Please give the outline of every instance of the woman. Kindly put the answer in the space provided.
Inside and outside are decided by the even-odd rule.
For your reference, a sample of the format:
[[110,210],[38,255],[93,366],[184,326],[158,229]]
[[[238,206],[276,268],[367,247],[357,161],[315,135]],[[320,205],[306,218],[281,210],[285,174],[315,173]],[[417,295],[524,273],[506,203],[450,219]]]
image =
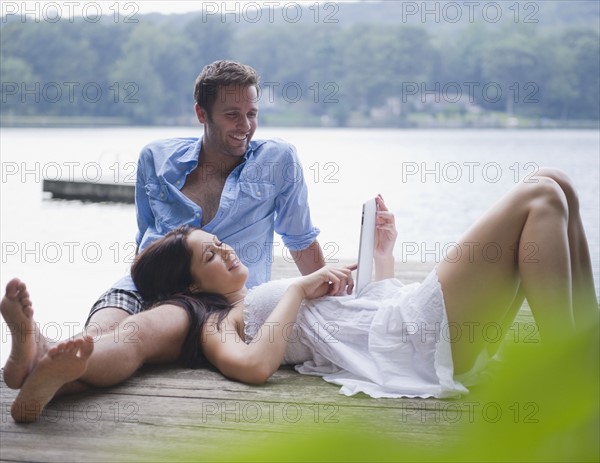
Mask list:
[[[393,278],[394,262],[392,252],[397,234],[393,217],[380,196],[377,200],[378,207],[375,252],[375,280],[357,299],[353,295],[352,268],[325,268],[298,279],[274,281],[248,291],[244,286],[248,272],[230,247],[200,229],[178,229],[156,242],[137,257],[131,273],[144,300],[151,302],[152,309],[130,317],[125,322],[135,323],[137,343],[114,342],[120,338],[111,332],[92,342],[85,336],[47,348],[14,348],[5,371],[5,381],[22,389],[13,406],[13,418],[23,421],[35,419],[35,413],[26,411],[36,405],[40,411],[55,393],[70,392],[84,385],[107,386],[125,380],[143,363],[183,360],[194,366],[203,356],[227,377],[252,384],[264,383],[283,363],[295,363],[299,372],[324,376],[326,380],[342,385],[344,394],[364,392],[376,397],[449,397],[466,391],[461,381],[498,346],[490,345],[485,329],[490,323],[507,330],[526,296],[545,343],[576,333],[576,326],[597,317],[598,309],[586,239],[579,214],[578,200],[570,181],[559,171],[543,169],[531,181],[515,187],[463,235],[454,254],[448,255],[422,283],[405,286]],[[9,285],[1,309],[7,322],[31,320],[31,302],[24,284],[14,280]],[[151,313],[157,311],[169,311],[172,322],[162,328],[172,339],[145,339],[151,328]],[[101,370],[109,361],[112,367],[108,373]],[[493,256],[479,250],[494,248]],[[124,326],[118,326],[115,334],[126,332]]]

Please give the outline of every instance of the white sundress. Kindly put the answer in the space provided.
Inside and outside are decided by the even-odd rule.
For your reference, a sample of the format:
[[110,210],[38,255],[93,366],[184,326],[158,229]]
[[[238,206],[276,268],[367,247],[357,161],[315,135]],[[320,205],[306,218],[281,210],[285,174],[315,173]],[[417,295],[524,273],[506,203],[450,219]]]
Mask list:
[[[447,398],[459,396],[468,392],[464,385],[454,378],[450,341],[441,331],[448,325],[441,287],[434,269],[422,283],[402,284],[398,279],[386,279],[369,284],[360,295],[330,296],[302,302],[296,322],[285,327],[284,334],[288,341],[283,364],[293,364],[299,373],[322,376],[326,381],[342,386],[340,393],[351,395],[362,392],[376,398],[427,397]],[[251,289],[245,299],[244,314],[246,344],[252,342],[294,278],[272,281]],[[272,330],[262,330],[264,336]]]

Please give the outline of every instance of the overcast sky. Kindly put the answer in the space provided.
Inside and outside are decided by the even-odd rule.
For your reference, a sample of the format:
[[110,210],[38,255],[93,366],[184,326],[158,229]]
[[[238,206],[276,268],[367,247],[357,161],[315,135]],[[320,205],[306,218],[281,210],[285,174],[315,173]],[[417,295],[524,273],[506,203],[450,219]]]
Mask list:
[[293,2],[285,0],[277,1],[198,1],[194,0],[156,1],[89,1],[85,0],[55,1],[42,0],[38,1],[17,1],[3,0],[0,4],[0,16],[13,15],[40,15],[52,18],[56,17],[55,10],[63,19],[72,16],[80,16],[84,15],[91,17],[97,15],[99,7],[103,16],[112,16],[118,7],[122,15],[128,15],[143,14],[155,12],[166,14],[173,14],[199,11],[208,4],[211,11],[224,8],[228,11],[235,11],[236,5],[240,8],[246,8],[257,5],[272,8],[278,8],[295,3],[304,3],[307,7],[319,3],[323,4],[328,2],[306,1],[299,1]]

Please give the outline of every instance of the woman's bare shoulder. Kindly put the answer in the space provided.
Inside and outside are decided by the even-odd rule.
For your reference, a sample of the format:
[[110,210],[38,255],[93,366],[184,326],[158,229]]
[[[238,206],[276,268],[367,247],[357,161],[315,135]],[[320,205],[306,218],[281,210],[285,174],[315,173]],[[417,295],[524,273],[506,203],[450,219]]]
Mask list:
[[207,341],[211,343],[216,340],[220,341],[224,341],[227,337],[231,337],[237,335],[241,341],[245,341],[243,309],[243,304],[238,304],[233,307],[223,319],[219,322],[217,313],[211,314],[204,325],[202,332],[203,338],[205,342]]

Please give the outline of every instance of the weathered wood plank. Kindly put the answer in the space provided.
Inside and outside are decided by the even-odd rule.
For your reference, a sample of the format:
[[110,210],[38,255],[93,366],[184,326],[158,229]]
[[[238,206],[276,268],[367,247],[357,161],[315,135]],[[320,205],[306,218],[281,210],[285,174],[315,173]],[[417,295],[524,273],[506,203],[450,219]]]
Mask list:
[[[336,388],[315,377],[303,377],[289,370],[276,373],[275,378],[281,380],[295,376],[312,383],[311,391],[320,390],[322,399],[316,399],[303,388],[298,393],[268,394],[283,388],[284,384],[276,381],[261,388],[262,397],[243,391],[243,385],[225,380],[213,380],[228,389],[229,398],[195,396],[189,386],[185,390],[187,395],[170,395],[174,388],[164,390],[155,384],[156,377],[179,376],[180,370],[167,367],[143,370],[124,386],[107,391],[96,391],[58,400],[52,403],[36,423],[28,425],[14,424],[8,414],[8,406],[14,396],[14,391],[3,390],[2,431],[2,458],[18,460],[26,458],[38,461],[77,461],[80,456],[93,454],[95,459],[107,459],[116,455],[102,448],[108,441],[113,449],[123,448],[117,453],[122,457],[131,456],[135,461],[145,447],[156,445],[161,451],[167,445],[179,442],[193,452],[215,451],[219,444],[229,439],[255,444],[269,434],[295,434],[314,424],[329,426],[351,425],[359,431],[393,435],[397,438],[434,445],[437,441],[441,446],[453,431],[442,422],[432,427],[436,420],[409,413],[395,403],[393,407],[384,407],[381,401],[365,397],[349,398],[339,395]],[[201,384],[204,370],[194,370],[190,376]],[[130,445],[125,435],[134,442],[145,442],[144,446]],[[27,444],[34,437],[36,444],[33,450]],[[298,391],[300,384],[292,384],[287,388]],[[415,408],[415,401],[407,401],[409,407]],[[423,428],[424,420],[431,423]]]
[[[15,423],[10,416],[10,406],[17,393],[0,381],[0,460],[5,461],[39,461],[43,462],[92,461],[164,461],[174,454],[180,459],[199,460],[206,454],[215,458],[221,449],[241,448],[255,448],[275,437],[284,441],[295,436],[307,434],[317,426],[324,430],[350,427],[358,433],[386,435],[400,444],[407,443],[443,449],[456,439],[460,423],[471,422],[469,398],[451,401],[410,399],[373,399],[364,395],[347,397],[339,393],[339,387],[325,382],[319,377],[300,375],[290,367],[283,367],[263,386],[251,386],[228,380],[212,368],[192,370],[169,366],[147,366],[121,385],[112,388],[91,390],[83,394],[57,399],[48,406],[37,422],[25,425]],[[397,273],[405,283],[422,280],[431,269],[431,264],[398,264]],[[289,263],[275,260],[273,273],[275,278],[294,276],[298,271]],[[531,313],[525,308],[516,320],[520,323],[532,323]]]

